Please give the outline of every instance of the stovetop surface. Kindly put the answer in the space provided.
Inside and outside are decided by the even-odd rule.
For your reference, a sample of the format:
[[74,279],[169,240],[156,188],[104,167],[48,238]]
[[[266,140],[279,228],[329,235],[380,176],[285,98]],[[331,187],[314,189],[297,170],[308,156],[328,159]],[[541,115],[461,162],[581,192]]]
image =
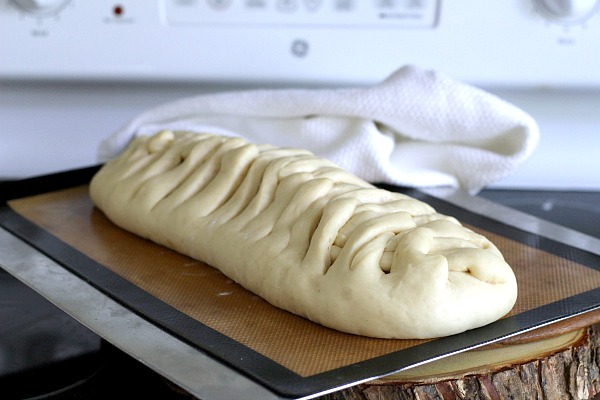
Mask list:
[[[104,399],[118,395],[127,397],[152,395],[164,399],[184,399],[192,397],[143,364],[115,348],[31,289],[0,268],[0,320],[7,321],[0,326],[0,386],[3,392],[3,398],[76,399]],[[600,192],[576,192],[501,190],[482,190],[480,196],[493,201],[582,232],[600,238]]]
[[478,195],[490,200],[540,218],[581,232],[600,239],[600,192],[594,191],[550,191],[528,190],[484,190]]
[[112,398],[141,398],[186,399],[191,397],[145,365],[115,348],[8,273],[0,268],[0,319],[3,323],[0,327],[0,386],[2,399],[83,399],[96,400]]

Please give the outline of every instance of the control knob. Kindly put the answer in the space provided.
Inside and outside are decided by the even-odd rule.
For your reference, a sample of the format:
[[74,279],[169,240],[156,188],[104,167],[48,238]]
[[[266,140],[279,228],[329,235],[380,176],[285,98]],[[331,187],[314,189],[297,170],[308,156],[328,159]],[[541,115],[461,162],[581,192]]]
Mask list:
[[52,15],[59,12],[68,4],[70,0],[11,0],[14,5],[18,8],[25,12],[37,15]]
[[581,22],[593,15],[598,10],[599,0],[533,0],[538,10],[544,17],[554,21],[568,24]]

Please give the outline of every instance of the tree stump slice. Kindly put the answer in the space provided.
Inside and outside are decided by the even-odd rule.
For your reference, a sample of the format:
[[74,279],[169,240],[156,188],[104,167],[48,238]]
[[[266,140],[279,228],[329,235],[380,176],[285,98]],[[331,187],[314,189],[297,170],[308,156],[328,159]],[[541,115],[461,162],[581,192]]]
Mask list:
[[321,400],[442,400],[471,399],[476,400],[535,399],[545,400],[586,399],[600,400],[600,324],[588,326],[578,326],[591,319],[597,321],[599,310],[590,315],[539,329],[505,341],[455,355],[387,377],[355,386],[320,397]]

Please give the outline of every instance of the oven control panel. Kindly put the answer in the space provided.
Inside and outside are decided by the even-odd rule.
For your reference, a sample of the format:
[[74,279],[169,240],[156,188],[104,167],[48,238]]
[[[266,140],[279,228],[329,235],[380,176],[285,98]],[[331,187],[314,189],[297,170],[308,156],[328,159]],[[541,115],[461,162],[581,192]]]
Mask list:
[[354,29],[375,28],[434,28],[439,3],[429,0],[393,1],[365,1],[339,0],[335,1],[313,0],[278,0],[274,1],[260,0],[244,1],[222,0],[204,1],[170,0],[165,2],[164,16],[167,22],[174,25],[180,24],[227,26],[268,27],[321,27]]
[[142,0],[0,0],[0,80],[30,79],[224,82],[361,83],[379,81],[403,64],[415,64],[443,71],[458,79],[482,85],[509,87],[600,87],[600,0],[465,0],[459,1],[437,0]]

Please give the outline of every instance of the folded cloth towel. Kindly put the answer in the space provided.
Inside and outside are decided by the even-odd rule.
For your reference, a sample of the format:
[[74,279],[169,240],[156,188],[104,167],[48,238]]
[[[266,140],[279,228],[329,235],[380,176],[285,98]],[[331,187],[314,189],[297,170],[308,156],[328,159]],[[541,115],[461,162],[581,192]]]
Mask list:
[[362,88],[320,89],[277,89],[230,92],[202,95],[171,102],[143,112],[100,144],[98,159],[102,162],[118,155],[135,135],[151,134],[163,129],[184,130],[241,136],[252,142],[307,149],[336,163],[367,181],[414,187],[437,186],[455,186],[474,192],[512,173],[534,151],[539,135],[536,123],[529,115],[512,105],[488,93],[435,72],[406,65],[377,86]]

